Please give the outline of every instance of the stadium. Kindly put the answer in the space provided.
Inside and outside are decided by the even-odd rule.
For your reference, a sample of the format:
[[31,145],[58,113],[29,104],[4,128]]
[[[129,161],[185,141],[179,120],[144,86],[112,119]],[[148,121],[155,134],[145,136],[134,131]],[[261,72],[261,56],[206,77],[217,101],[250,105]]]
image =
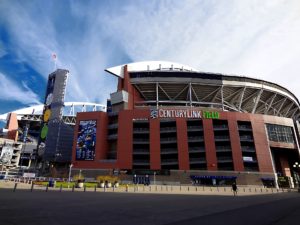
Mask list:
[[109,68],[105,71],[118,78],[117,92],[112,93],[107,108],[107,112],[88,112],[78,113],[75,128],[75,134],[72,153],[73,172],[79,170],[88,177],[95,176],[100,173],[112,173],[130,177],[134,175],[142,179],[144,175],[149,175],[158,182],[165,183],[184,183],[223,185],[234,182],[247,185],[284,186],[292,186],[299,182],[298,174],[293,168],[294,163],[299,161],[299,121],[300,113],[299,102],[295,95],[285,88],[274,83],[249,77],[214,73],[201,72],[188,66],[170,62],[155,61],[133,63]]

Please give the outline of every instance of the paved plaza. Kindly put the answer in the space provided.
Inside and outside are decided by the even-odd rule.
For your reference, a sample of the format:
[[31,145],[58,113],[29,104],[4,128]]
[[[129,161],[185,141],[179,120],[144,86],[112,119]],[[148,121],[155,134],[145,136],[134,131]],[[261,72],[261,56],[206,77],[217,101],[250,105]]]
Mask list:
[[53,191],[35,190],[30,193],[30,189],[20,188],[15,192],[10,188],[2,188],[0,190],[0,225],[80,225],[84,224],[119,225],[129,224],[132,225],[172,225],[199,224],[203,225],[226,224],[234,225],[239,224],[248,225],[266,225],[270,224],[283,225],[296,225],[300,219],[300,194],[296,192],[290,192],[269,194],[245,195],[234,196],[225,194],[207,195],[185,194],[183,191],[181,194],[153,193],[139,192],[141,193],[127,192],[104,192],[100,191],[96,193],[91,191],[86,192],[80,191],[73,192],[69,191],[60,192],[59,190]]

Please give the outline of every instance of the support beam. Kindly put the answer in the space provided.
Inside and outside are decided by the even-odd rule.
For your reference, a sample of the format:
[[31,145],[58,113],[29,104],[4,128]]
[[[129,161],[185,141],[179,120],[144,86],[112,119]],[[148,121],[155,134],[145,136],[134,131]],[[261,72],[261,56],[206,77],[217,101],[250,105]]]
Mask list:
[[275,93],[272,98],[269,104],[268,108],[266,108],[264,114],[268,114],[268,113],[272,106],[273,102],[277,95],[276,93]]
[[189,86],[189,96],[190,106],[192,106],[192,100],[193,102],[192,97],[192,86],[190,81]]
[[284,100],[283,100],[281,105],[280,106],[276,115],[279,116],[280,113],[282,108],[285,103],[287,99],[288,98],[284,98]]
[[252,114],[255,113],[257,106],[260,100],[261,95],[263,91],[263,89],[260,89],[258,94],[256,98],[256,100],[254,106],[252,110]]
[[242,91],[241,95],[240,96],[239,103],[239,107],[238,108],[240,112],[241,110],[242,104],[244,95],[246,88],[246,86],[245,86]]
[[287,107],[286,112],[284,116],[287,117],[287,115],[290,111],[292,107],[294,104],[292,101],[291,104]]
[[186,85],[173,99],[171,100],[174,100],[184,92],[189,86],[190,85]]
[[158,84],[158,86],[168,98],[169,100],[173,100],[172,99],[162,87]]

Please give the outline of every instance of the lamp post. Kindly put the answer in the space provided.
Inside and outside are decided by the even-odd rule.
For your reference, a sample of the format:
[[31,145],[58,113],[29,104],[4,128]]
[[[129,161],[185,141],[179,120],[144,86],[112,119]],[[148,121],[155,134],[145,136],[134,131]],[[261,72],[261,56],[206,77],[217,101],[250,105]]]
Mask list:
[[71,172],[73,165],[74,164],[70,164],[69,166],[69,170],[68,183],[68,188],[69,188],[71,177]]
[[300,164],[297,162],[295,162],[293,166],[295,173],[294,172],[295,178],[296,183],[298,187],[299,188],[300,188],[299,181],[300,181],[299,178],[299,174]]

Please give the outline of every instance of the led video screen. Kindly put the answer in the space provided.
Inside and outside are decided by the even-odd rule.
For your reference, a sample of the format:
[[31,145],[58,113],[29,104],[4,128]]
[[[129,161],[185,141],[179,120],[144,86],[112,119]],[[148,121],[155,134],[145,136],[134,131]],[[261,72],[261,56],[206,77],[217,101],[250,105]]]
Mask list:
[[88,161],[94,160],[95,156],[96,135],[96,120],[89,120],[85,121],[80,121],[78,131],[77,143],[76,148],[76,160],[90,160]]

